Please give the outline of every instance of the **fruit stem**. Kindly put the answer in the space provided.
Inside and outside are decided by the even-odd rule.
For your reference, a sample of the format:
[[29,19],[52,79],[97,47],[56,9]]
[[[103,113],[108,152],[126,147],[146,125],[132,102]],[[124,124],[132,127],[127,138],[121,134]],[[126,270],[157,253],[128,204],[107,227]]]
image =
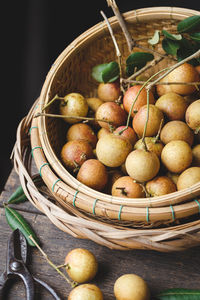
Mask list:
[[146,117],[145,126],[143,131],[142,140],[143,146],[144,144],[145,151],[148,151],[147,144],[146,146],[145,138],[147,127],[148,122],[149,118],[149,94],[150,90],[148,88],[147,93],[147,113]]
[[107,5],[111,7],[116,17],[123,32],[125,36],[128,46],[130,53],[135,45],[135,40],[134,40],[129,32],[124,20],[121,14],[115,1],[116,0],[107,0]]
[[51,102],[49,102],[42,108],[42,112],[48,107],[56,100],[64,100],[64,97],[61,97],[56,94],[53,98],[53,99],[49,101]]
[[33,117],[36,118],[42,116],[52,117],[59,118],[63,118],[70,119],[68,118],[72,119],[71,118],[79,120],[97,121],[102,122],[109,123],[107,124],[112,125],[112,122],[107,120],[102,119],[98,119],[90,117],[73,116],[70,116],[55,114],[42,113],[38,113]]
[[160,134],[164,120],[163,118],[160,123],[159,129],[157,134],[154,140],[152,141],[156,144],[159,139],[160,135]]
[[59,267],[58,267],[49,259],[47,255],[41,248],[32,236],[31,234],[30,236],[28,237],[32,240],[35,245],[45,258],[50,266],[54,268],[67,282],[68,283],[72,286],[70,287],[74,287],[79,283],[73,282],[75,281],[70,281],[65,275],[62,271],[59,270]]

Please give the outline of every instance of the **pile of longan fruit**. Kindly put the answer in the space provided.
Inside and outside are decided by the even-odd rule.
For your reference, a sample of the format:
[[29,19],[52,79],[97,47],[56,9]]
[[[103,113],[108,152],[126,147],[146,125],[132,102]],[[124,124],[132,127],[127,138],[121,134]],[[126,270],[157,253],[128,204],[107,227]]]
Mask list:
[[[162,79],[160,84],[153,86],[149,94],[149,111],[147,104],[147,92],[144,87],[140,93],[130,115],[130,121],[126,130],[127,118],[134,100],[142,85],[138,84],[130,85],[122,96],[119,81],[108,83],[99,83],[97,91],[97,97],[91,98],[86,98],[79,93],[74,92],[66,95],[60,103],[60,113],[65,116],[64,120],[68,123],[66,134],[66,141],[61,150],[61,159],[66,169],[76,177],[78,181],[95,190],[118,197],[141,198],[148,196],[160,196],[188,188],[200,181],[200,97],[199,86],[190,83],[200,82],[200,66],[195,67],[188,63],[184,63],[175,69]],[[146,122],[146,131],[145,138],[142,138]],[[149,117],[147,122],[147,112]]]

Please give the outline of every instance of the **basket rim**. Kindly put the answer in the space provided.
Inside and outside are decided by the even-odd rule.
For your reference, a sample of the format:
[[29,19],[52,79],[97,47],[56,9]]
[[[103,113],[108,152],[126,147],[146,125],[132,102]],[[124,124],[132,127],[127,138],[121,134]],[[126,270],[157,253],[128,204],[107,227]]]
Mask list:
[[[107,29],[105,22],[105,20],[93,26],[78,37],[68,46],[63,51],[52,66],[47,76],[41,91],[40,99],[39,103],[41,107],[48,102],[48,97],[52,82],[57,71],[63,63],[71,54],[74,50],[86,41],[89,36],[90,40],[95,34]],[[45,155],[48,161],[53,161],[53,167],[56,173],[60,175],[61,170],[65,175],[61,176],[62,180],[67,183],[63,177],[68,176],[73,184],[72,187],[91,196],[95,194],[96,198],[105,201],[105,194],[101,192],[98,192],[82,184],[68,172],[58,160],[49,142],[46,131],[45,117],[41,116],[38,119],[39,134],[41,142],[42,148],[45,149]],[[148,20],[150,16],[154,15],[161,17],[172,18],[180,18],[180,19],[189,15],[200,14],[198,11],[184,8],[174,7],[150,7],[130,11],[123,14],[126,20],[132,20],[135,22]],[[183,200],[180,196],[184,197],[185,193],[190,194],[192,198],[200,186],[199,182],[192,187],[185,190],[168,194],[166,201],[166,195],[158,197],[144,198],[137,199],[129,198],[129,203],[138,207],[154,207],[164,205],[170,205],[179,203]],[[120,205],[123,200],[123,198],[106,195],[107,202]],[[111,25],[118,23],[116,17],[109,18]]]

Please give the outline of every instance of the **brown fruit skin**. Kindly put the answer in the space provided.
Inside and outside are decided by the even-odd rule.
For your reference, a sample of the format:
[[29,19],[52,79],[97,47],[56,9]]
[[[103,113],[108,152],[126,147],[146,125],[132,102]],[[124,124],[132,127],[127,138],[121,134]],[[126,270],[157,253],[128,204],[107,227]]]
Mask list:
[[176,141],[172,141],[165,145],[161,154],[161,160],[164,165],[170,172],[175,173],[180,173],[182,172],[191,165],[192,161],[192,151],[190,146],[184,141],[178,140],[174,140]]
[[179,95],[173,92],[168,92],[170,93],[167,93],[162,96],[157,100],[155,105],[165,114],[169,121],[170,120],[184,120],[185,118],[185,113],[188,106],[186,99]]
[[95,148],[97,141],[97,137],[92,129],[89,125],[82,123],[78,123],[78,124],[71,125],[67,132],[66,137],[67,141],[75,140],[80,139],[85,140],[89,143],[90,143],[93,148]]
[[62,147],[61,152],[61,159],[67,168],[68,169],[72,171],[76,169],[78,164],[78,166],[81,166],[87,159],[92,158],[93,158],[93,151],[92,147],[87,141],[83,140],[73,140],[75,141],[70,141],[68,142]]
[[89,107],[92,111],[96,112],[100,105],[102,105],[104,102],[98,98],[94,97],[90,97],[92,98],[86,98],[87,103]]
[[200,167],[200,144],[196,145],[192,150],[193,156],[193,160],[192,165],[198,167]]
[[[67,94],[64,98],[65,99],[60,102],[60,111],[61,115],[72,116],[82,117],[86,117],[88,112],[88,105],[86,100],[81,94],[77,93],[69,93],[71,94]],[[71,118],[64,118],[63,120],[71,124],[80,122],[80,120],[79,119]]]
[[[158,157],[159,158],[161,157],[161,153],[164,147],[164,146],[161,141],[156,141],[156,138],[154,137],[145,137],[145,141],[148,151],[154,152]],[[141,139],[137,141],[134,146],[134,149],[143,149],[144,151],[144,145],[142,141],[142,139]]]
[[200,99],[197,100],[189,105],[186,111],[185,117],[187,125],[192,129],[198,132],[200,129]]
[[178,179],[180,175],[181,174],[172,173],[168,171],[166,174],[166,176],[170,178],[174,183],[176,186],[177,184]]
[[98,263],[93,253],[86,249],[80,248],[75,248],[69,252],[65,258],[65,264],[69,266],[66,269],[67,272],[71,279],[79,283],[83,283],[92,280],[95,276],[98,270]]
[[[185,63],[180,66],[168,74],[168,81],[171,82],[198,82],[200,79],[199,74],[196,69],[192,65],[188,63]],[[171,90],[176,93],[182,95],[186,95],[191,94],[196,91],[196,87],[193,85],[184,85],[172,84],[171,86]]]
[[[164,85],[160,84],[162,85],[156,85],[156,90],[159,97],[169,92],[171,92],[171,85],[169,84],[162,84]],[[159,81],[162,82],[168,83],[168,76],[166,76]]]
[[68,297],[68,300],[103,300],[103,295],[101,291],[96,285],[92,284],[83,284],[81,285],[80,285],[71,290],[71,291]]
[[108,129],[104,128],[102,128],[98,131],[97,136],[98,140],[105,135],[111,133]]
[[[99,107],[96,113],[96,118],[101,120],[105,120],[109,122],[115,128],[119,126],[124,125],[126,122],[126,113],[119,105],[114,102],[105,102]],[[105,122],[99,121],[98,122],[100,126],[109,130],[110,128],[109,124]]]
[[108,194],[111,194],[112,187],[116,180],[125,175],[124,174],[122,171],[121,171],[117,169],[112,170],[108,171],[108,181],[105,189],[104,192]]
[[104,165],[99,161],[95,159],[88,159],[88,160],[84,162],[80,168],[78,173],[77,176],[77,180],[81,182],[89,187],[94,189],[95,190],[102,191],[106,185],[108,180],[108,176],[107,171]]
[[116,300],[149,300],[150,298],[150,291],[148,287],[146,282],[139,276],[135,274],[125,274],[121,276],[115,281],[114,288],[114,294],[116,298]]
[[176,191],[176,186],[172,180],[169,177],[165,176],[160,176],[155,178],[150,181],[148,181],[146,185],[146,189],[149,194],[154,197],[157,196],[161,196],[167,194],[172,193]]
[[[120,135],[128,139],[133,146],[135,144],[137,140],[137,136],[133,128],[129,127],[127,129],[123,131]],[[116,134],[117,134],[127,126],[119,126],[118,129],[117,127],[113,133]]]
[[192,167],[187,169],[182,173],[181,173],[178,179],[177,184],[177,188],[178,190],[182,190],[188,188],[197,183],[200,182],[200,167]]
[[103,101],[106,102],[112,102],[118,99],[121,93],[120,91],[120,87],[119,82],[115,82],[111,83],[100,83],[97,90],[98,97]]
[[105,166],[112,167],[118,167],[122,165],[125,161],[127,156],[130,152],[132,150],[132,146],[128,139],[125,138],[118,135],[110,134],[106,135],[99,139],[97,143],[96,150],[97,157]]
[[[129,113],[130,110],[133,102],[137,95],[137,94],[142,86],[140,85],[135,85],[131,87],[127,89],[128,90],[124,93],[123,102],[123,106],[126,112]],[[141,91],[141,92],[133,107],[131,114],[132,117],[136,116],[135,115],[134,111],[139,111],[139,109],[143,106],[147,104],[147,92],[145,88]],[[151,104],[155,104],[155,101],[153,93],[150,90],[149,97],[149,103]]]
[[193,132],[185,122],[177,120],[178,121],[171,121],[165,124],[161,131],[160,136],[161,141],[165,144],[169,143],[170,141],[177,140],[182,140],[186,142],[191,146],[193,145],[194,138],[194,134]]
[[114,196],[126,198],[143,198],[145,197],[145,193],[144,189],[141,184],[137,183],[129,176],[123,176],[116,180],[112,187],[112,195]]
[[152,178],[156,176],[160,168],[160,162],[156,154],[152,152],[146,151],[141,149],[137,149],[137,150],[132,151],[127,157],[125,164],[128,175],[134,179],[139,182],[143,182],[151,180]]
[[[146,135],[144,136],[154,136],[158,133],[160,126],[162,120],[164,120],[164,116],[161,110],[154,105],[150,104],[149,107],[149,119],[147,125]],[[135,116],[132,123],[133,128],[139,137],[142,137],[145,125],[147,114],[147,105],[142,106]]]

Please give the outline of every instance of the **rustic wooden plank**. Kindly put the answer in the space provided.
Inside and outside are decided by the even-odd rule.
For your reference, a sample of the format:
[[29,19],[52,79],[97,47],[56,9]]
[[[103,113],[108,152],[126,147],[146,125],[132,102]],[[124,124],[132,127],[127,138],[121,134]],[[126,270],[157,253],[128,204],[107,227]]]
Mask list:
[[[56,228],[45,215],[39,215],[37,210],[35,210],[29,202],[21,204],[17,207],[22,211],[20,212],[32,226],[39,237],[42,245],[42,249],[46,252],[50,259],[56,264],[62,264],[67,253],[72,249],[79,247],[86,248],[92,251],[95,255],[99,263],[99,270],[94,282],[102,289],[105,300],[114,300],[113,290],[113,286],[116,279],[123,274],[128,273],[135,273],[143,277],[147,282],[153,295],[166,288],[180,287],[185,288],[200,288],[199,279],[199,275],[200,255],[199,257],[200,246],[183,252],[167,253],[161,253],[153,251],[137,250],[125,251],[111,250],[95,243],[91,241],[78,239],[72,237]],[[59,292],[62,299],[66,299],[71,289],[70,287],[58,273],[48,265],[41,253],[35,248],[30,248],[29,268],[34,275],[47,282]],[[0,273],[3,271],[5,264],[7,241],[11,231],[6,221],[3,208],[1,208],[0,219]],[[10,177],[0,198],[6,200],[19,183],[17,175],[12,172]],[[16,299],[14,300],[24,299],[24,291],[23,284],[20,282],[13,285],[6,299]],[[49,300],[54,299],[43,289],[37,290],[37,299],[44,300]]]

